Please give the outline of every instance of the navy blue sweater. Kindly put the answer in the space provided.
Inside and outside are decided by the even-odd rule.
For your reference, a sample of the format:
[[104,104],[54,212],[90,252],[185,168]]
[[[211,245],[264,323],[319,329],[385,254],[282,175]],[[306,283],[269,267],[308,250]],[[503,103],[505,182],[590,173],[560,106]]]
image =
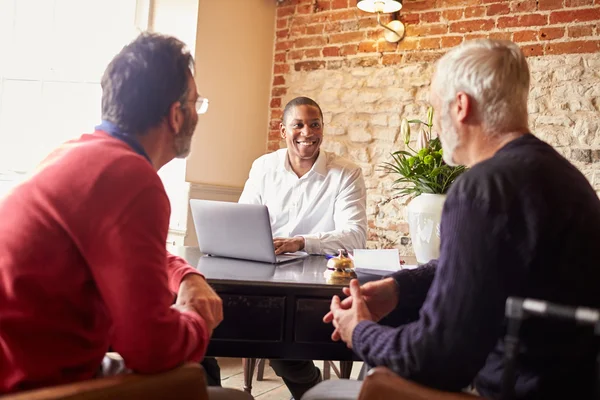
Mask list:
[[[504,307],[507,296],[529,297],[569,305],[582,305],[600,308],[600,200],[581,172],[544,142],[529,134],[508,143],[491,158],[472,167],[455,182],[448,194],[442,214],[440,259],[416,270],[402,271],[394,275],[400,290],[400,306],[404,312],[412,307],[419,310],[417,320],[397,327],[390,327],[366,321],[359,324],[353,334],[353,350],[369,365],[389,367],[401,376],[435,388],[457,391],[474,381],[479,391],[489,399],[498,399],[501,388],[503,341],[505,330]],[[585,399],[591,397],[597,343],[590,330],[556,322],[532,320],[526,322],[521,332],[522,348],[518,358],[516,394],[519,399]]]

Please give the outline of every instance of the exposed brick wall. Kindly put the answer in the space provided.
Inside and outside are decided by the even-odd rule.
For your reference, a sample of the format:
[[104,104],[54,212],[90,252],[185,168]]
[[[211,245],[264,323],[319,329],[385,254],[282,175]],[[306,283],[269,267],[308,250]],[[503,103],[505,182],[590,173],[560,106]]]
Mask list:
[[[362,166],[367,180],[371,246],[398,247],[404,252],[411,252],[405,233],[408,229],[403,217],[403,201],[390,201],[392,178],[381,173],[376,166],[389,159],[389,153],[404,146],[397,138],[400,118],[405,117],[424,117],[427,104],[427,95],[433,62],[449,48],[469,39],[485,37],[507,39],[518,42],[529,57],[532,74],[532,86],[529,106],[531,128],[538,135],[556,147],[579,166],[600,192],[600,134],[599,130],[600,80],[600,0],[526,0],[520,1],[476,0],[405,0],[399,17],[406,24],[406,37],[398,44],[386,42],[374,15],[360,11],[356,6],[356,0],[285,0],[278,6],[270,123],[268,137],[268,151],[282,147],[278,130],[283,105],[293,97],[305,94],[320,102],[325,114],[325,148],[352,159]],[[384,22],[391,20],[391,15],[384,15]]]

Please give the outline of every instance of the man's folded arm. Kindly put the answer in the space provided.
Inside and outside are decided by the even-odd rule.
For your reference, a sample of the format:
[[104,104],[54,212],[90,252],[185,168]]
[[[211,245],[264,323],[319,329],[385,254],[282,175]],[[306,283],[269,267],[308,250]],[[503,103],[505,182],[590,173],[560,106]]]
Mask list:
[[112,322],[111,344],[114,350],[121,354],[129,368],[142,373],[153,373],[169,369],[187,361],[198,361],[203,358],[209,340],[207,327],[203,319],[195,312],[180,312],[172,308],[173,294],[168,282],[166,241],[169,219],[169,204],[165,193],[157,184],[142,190],[116,211],[118,215],[82,245],[83,252]]
[[356,168],[347,178],[335,199],[334,212],[334,216],[335,230],[321,233],[301,235],[305,240],[305,246],[304,250],[310,254],[336,254],[338,249],[343,249],[350,250],[366,248],[367,227],[366,204],[366,190],[364,180],[360,168]]
[[[449,204],[447,199],[445,217],[442,223],[442,232],[453,232],[443,240],[441,255],[432,285],[421,310],[417,321],[395,328],[382,326],[369,321],[362,321],[353,332],[353,349],[367,364],[375,366],[387,366],[402,376],[428,386],[446,390],[459,390],[469,384],[480,369],[502,333],[504,316],[504,305],[509,292],[520,279],[517,272],[519,263],[515,248],[503,235],[502,216],[494,216],[487,210],[456,201]],[[483,242],[480,237],[489,237],[494,231],[496,236]],[[472,243],[484,243],[483,247],[473,248]]]

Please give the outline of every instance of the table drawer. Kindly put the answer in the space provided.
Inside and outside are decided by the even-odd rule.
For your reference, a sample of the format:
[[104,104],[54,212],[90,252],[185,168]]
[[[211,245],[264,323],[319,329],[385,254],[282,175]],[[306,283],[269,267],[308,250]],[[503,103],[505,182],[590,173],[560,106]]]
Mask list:
[[215,329],[212,340],[233,340],[256,341],[264,341],[279,342],[283,340],[284,334],[285,308],[285,296],[242,295],[220,293],[223,303],[224,321]]
[[294,338],[296,342],[303,343],[332,343],[331,336],[334,330],[332,324],[326,324],[322,322],[322,318],[330,309],[331,300],[319,298],[297,298],[296,303],[294,331]]

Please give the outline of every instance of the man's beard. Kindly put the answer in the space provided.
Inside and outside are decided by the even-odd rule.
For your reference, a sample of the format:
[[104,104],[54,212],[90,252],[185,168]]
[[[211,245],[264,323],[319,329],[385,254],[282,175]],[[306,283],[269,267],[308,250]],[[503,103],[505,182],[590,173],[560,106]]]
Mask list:
[[184,123],[178,134],[175,136],[174,145],[175,157],[180,159],[185,158],[190,154],[191,148],[192,136],[193,136],[196,124],[193,121],[187,110],[184,109]]
[[455,166],[459,165],[454,161],[454,155],[456,148],[459,144],[459,140],[458,133],[454,126],[450,117],[449,109],[444,109],[443,111],[441,123],[444,133],[439,135],[443,151],[443,159],[446,163],[451,166]]

